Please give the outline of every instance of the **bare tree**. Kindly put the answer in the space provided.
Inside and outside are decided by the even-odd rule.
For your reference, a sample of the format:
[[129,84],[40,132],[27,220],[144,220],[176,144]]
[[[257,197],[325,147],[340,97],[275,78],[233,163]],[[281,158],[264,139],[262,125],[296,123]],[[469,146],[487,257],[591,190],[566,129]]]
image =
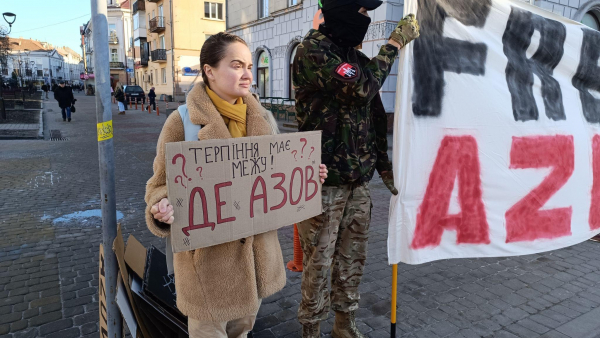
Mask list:
[[5,33],[9,31],[4,27],[0,27],[0,69],[2,70],[0,73],[0,86],[4,86],[4,78],[3,80],[4,74],[8,68],[8,62],[11,48],[8,35]]

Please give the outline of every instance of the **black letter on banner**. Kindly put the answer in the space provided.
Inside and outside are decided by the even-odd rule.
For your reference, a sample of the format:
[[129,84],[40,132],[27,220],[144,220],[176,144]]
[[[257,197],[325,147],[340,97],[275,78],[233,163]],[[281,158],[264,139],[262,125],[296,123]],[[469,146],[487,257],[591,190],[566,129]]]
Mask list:
[[[520,121],[537,120],[539,115],[538,110],[533,94],[534,74],[538,76],[541,82],[541,92],[547,117],[553,120],[566,120],[560,85],[552,76],[554,68],[558,65],[564,53],[563,45],[566,38],[566,28],[562,23],[542,17],[527,11],[513,7],[502,39],[504,53],[508,60],[506,71],[507,84],[511,94],[514,119]],[[527,59],[526,52],[531,43],[531,39],[536,29],[540,34],[540,40],[538,49],[531,58]]]
[[584,116],[587,122],[594,123],[600,123],[600,99],[596,99],[590,94],[589,90],[600,92],[600,67],[599,63],[600,55],[600,33],[589,29],[583,29],[583,40],[581,52],[580,63],[576,73],[572,80],[573,86],[579,90]]
[[491,9],[491,0],[418,0],[419,9],[417,13],[417,18],[421,28],[421,36],[414,42],[414,75],[413,113],[417,116],[440,116],[445,83],[444,78],[444,71],[481,75],[485,74],[485,63],[487,55],[487,46],[483,43],[475,43],[443,37],[443,26],[446,18],[451,17],[468,26],[483,27]]

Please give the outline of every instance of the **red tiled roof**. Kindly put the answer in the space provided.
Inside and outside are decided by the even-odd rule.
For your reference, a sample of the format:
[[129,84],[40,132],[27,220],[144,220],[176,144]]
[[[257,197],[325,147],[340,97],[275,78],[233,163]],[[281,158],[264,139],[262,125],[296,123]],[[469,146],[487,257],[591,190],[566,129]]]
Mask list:
[[52,48],[44,48],[41,42],[35,40],[29,39],[13,38],[9,38],[10,49],[16,51],[22,51],[26,49],[30,51],[45,51],[52,50]]

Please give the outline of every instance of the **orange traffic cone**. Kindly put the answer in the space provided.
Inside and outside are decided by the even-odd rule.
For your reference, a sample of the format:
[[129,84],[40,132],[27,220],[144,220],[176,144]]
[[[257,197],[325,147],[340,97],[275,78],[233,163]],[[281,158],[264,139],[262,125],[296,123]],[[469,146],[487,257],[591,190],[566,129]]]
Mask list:
[[294,249],[294,255],[293,260],[287,263],[287,268],[292,271],[297,272],[303,272],[303,253],[300,242],[299,237],[297,226],[298,225],[294,224],[294,243],[293,241]]

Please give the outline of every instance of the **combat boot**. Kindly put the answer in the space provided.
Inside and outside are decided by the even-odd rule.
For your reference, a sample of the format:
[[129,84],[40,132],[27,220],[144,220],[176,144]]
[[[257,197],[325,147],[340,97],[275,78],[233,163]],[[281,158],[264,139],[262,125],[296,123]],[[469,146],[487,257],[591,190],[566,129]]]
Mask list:
[[341,312],[336,311],[335,316],[335,320],[332,332],[332,338],[365,338],[365,336],[361,334],[356,326],[355,317],[355,311],[350,311],[349,313]]
[[302,327],[302,338],[319,338],[320,336],[320,323],[313,323],[311,324],[303,324]]

